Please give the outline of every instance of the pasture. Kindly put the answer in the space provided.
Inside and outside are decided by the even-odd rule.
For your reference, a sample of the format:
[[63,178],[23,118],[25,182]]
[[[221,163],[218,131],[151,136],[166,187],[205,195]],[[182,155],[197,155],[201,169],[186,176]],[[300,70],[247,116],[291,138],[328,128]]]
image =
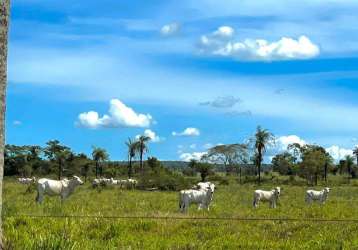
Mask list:
[[[233,181],[228,185],[219,185],[214,195],[214,199],[210,211],[197,211],[195,206],[191,207],[188,214],[178,213],[178,192],[126,190],[110,187],[100,190],[92,189],[88,183],[79,187],[62,205],[58,197],[46,197],[42,205],[35,203],[36,192],[26,192],[27,187],[17,183],[12,179],[5,179],[3,208],[4,228],[7,248],[12,249],[358,249],[358,222],[344,222],[272,221],[202,220],[189,218],[215,217],[267,218],[332,219],[358,219],[358,187],[351,185],[333,186],[327,202],[324,206],[317,204],[308,207],[304,202],[305,186],[282,186],[282,193],[276,209],[269,209],[268,203],[261,203],[258,209],[252,209],[253,190],[258,187],[251,184],[240,185]],[[146,219],[80,218],[32,218],[23,216],[27,214],[53,216],[74,216],[78,215],[97,216],[185,217],[189,219]],[[272,185],[264,185],[259,188],[271,189]]]

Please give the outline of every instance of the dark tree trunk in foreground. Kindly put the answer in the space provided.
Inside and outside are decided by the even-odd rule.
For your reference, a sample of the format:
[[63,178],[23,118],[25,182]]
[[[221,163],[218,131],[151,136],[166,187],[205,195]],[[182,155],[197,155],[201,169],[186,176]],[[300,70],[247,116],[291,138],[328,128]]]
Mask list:
[[[5,106],[6,102],[5,98],[6,96],[7,74],[7,53],[9,20],[10,4],[10,0],[0,0],[0,215],[2,211],[2,186],[3,182],[4,162],[4,155],[5,133]],[[0,216],[0,249],[3,249],[3,242],[2,221],[2,217]]]
[[128,178],[130,179],[132,176],[132,157],[129,157],[129,161],[128,172]]

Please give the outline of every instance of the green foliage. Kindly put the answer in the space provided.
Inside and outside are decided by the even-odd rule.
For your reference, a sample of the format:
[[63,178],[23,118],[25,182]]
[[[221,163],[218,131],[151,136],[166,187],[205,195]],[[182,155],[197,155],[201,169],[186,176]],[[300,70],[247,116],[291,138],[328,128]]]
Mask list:
[[240,144],[236,143],[238,144],[228,144],[218,145],[213,147],[209,149],[207,156],[207,158],[211,161],[209,162],[214,162],[218,164],[221,164],[225,166],[225,170],[227,174],[228,174],[234,171],[235,165],[239,164],[246,163],[248,159],[248,146],[245,144]]
[[[34,203],[35,193],[24,193],[26,187],[6,178],[4,185],[3,226],[6,249],[163,249],[303,249],[355,249],[358,244],[357,228],[356,224],[279,221],[249,221],[189,220],[119,219],[89,218],[85,219],[35,218],[22,217],[18,214],[58,215],[135,216],[200,217],[276,218],[351,219],[358,218],[358,194],[354,185],[335,186],[329,196],[327,203],[323,206],[316,204],[308,207],[304,202],[305,186],[283,185],[278,209],[269,209],[267,204],[262,203],[258,209],[252,209],[252,192],[259,187],[251,184],[239,185],[232,180],[229,185],[220,185],[215,192],[211,211],[198,211],[196,206],[191,206],[188,215],[183,215],[178,212],[178,193],[166,191],[156,192],[148,192],[137,190],[103,189],[100,193],[90,188],[89,184],[80,187],[63,203],[56,197],[47,197],[41,206]],[[272,183],[263,182],[261,189],[272,189]],[[341,178],[337,176],[328,178],[333,180]],[[352,184],[356,185],[353,179]]]
[[278,172],[283,175],[291,175],[295,173],[293,168],[295,159],[294,158],[290,153],[286,152],[284,152],[273,157],[272,161],[273,169],[273,170]]
[[274,143],[274,135],[267,130],[268,129],[263,129],[259,126],[258,126],[255,134],[254,141],[255,154],[254,155],[254,162],[257,167],[258,177],[258,182],[260,185],[261,179],[261,166],[263,159],[264,154],[266,151],[267,146],[268,146]]

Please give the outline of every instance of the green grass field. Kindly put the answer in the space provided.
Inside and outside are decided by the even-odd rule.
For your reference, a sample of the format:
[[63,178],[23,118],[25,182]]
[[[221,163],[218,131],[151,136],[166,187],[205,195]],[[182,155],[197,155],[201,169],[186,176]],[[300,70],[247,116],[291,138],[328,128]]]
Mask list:
[[[358,219],[358,187],[350,186],[333,187],[326,205],[322,206],[315,204],[310,207],[304,203],[304,195],[306,187],[292,186],[283,186],[282,195],[277,209],[269,209],[266,202],[256,210],[252,208],[252,193],[256,186],[247,184],[241,185],[234,183],[227,186],[220,186],[215,193],[211,211],[197,211],[196,206],[192,206],[188,214],[184,215],[178,212],[178,192],[153,192],[133,190],[120,190],[116,188],[108,188],[101,191],[94,190],[87,184],[78,188],[72,196],[62,204],[58,197],[46,198],[42,206],[35,203],[35,192],[26,193],[26,187],[6,179],[4,189],[4,203],[3,208],[4,226],[7,248],[12,249],[358,249],[358,223],[324,222],[245,221],[207,220],[189,220],[122,219],[101,219],[88,218],[82,219],[66,218],[32,218],[21,216],[25,214],[48,215],[68,215],[127,216],[210,217],[269,218],[293,218]],[[263,185],[262,189],[272,187]]]

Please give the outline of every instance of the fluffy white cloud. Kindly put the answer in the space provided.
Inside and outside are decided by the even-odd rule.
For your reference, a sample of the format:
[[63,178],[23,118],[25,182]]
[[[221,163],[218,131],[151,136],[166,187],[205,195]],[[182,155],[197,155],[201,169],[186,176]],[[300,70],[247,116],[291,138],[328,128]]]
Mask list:
[[223,26],[219,27],[216,31],[214,31],[212,35],[215,37],[224,38],[230,38],[232,37],[234,33],[234,29],[232,27],[228,26]]
[[188,147],[191,149],[194,149],[198,146],[196,144],[192,144]]
[[[304,140],[298,136],[296,135],[290,135],[286,136],[282,136],[276,139],[276,146],[274,151],[279,152],[281,152],[287,150],[288,145],[293,143],[297,143],[302,146],[309,143]],[[336,162],[337,162],[342,159],[346,156],[349,155],[353,156],[353,152],[351,149],[347,149],[336,145],[331,145],[333,146],[327,147],[325,149],[333,158]]]
[[202,156],[206,154],[208,152],[194,152],[192,153],[183,153],[179,156],[180,160],[185,161],[197,160],[198,162],[202,157]]
[[79,120],[75,123],[79,126],[89,128],[104,128],[127,127],[148,127],[152,122],[152,116],[149,114],[138,114],[131,108],[125,105],[124,103],[117,99],[112,99],[110,102],[109,115],[105,114],[101,118],[97,112],[93,111],[86,112],[79,114],[78,119]]
[[[153,142],[159,142],[163,140],[163,138],[159,137],[155,132],[149,129],[146,129],[143,134],[144,135],[149,137],[152,143]],[[136,138],[137,139],[142,135],[137,135]]]
[[287,136],[282,136],[276,139],[276,145],[279,149],[280,150],[286,150],[289,144],[297,143],[302,146],[308,143],[296,135],[289,135]]
[[352,156],[353,155],[353,151],[350,149],[348,149],[342,148],[336,145],[333,145],[333,146],[326,148],[326,151],[333,157],[335,161],[338,161],[342,159],[346,156],[348,155]]
[[199,129],[193,127],[189,127],[184,130],[185,131],[179,132],[172,132],[172,135],[175,136],[199,136],[200,134],[200,133]]
[[261,60],[265,61],[299,59],[306,59],[315,57],[319,55],[320,51],[319,47],[315,44],[306,36],[301,36],[297,39],[286,37],[282,37],[279,41],[272,42],[262,39],[248,39],[239,42],[232,39],[234,32],[233,28],[224,26],[226,27],[222,27],[210,34],[201,36],[199,45],[200,47],[200,52],[211,55],[219,56],[232,57],[241,60]]
[[173,23],[167,24],[162,27],[160,31],[160,33],[164,36],[170,36],[175,34],[179,32],[180,30],[180,25],[181,24],[173,22],[175,23]]

